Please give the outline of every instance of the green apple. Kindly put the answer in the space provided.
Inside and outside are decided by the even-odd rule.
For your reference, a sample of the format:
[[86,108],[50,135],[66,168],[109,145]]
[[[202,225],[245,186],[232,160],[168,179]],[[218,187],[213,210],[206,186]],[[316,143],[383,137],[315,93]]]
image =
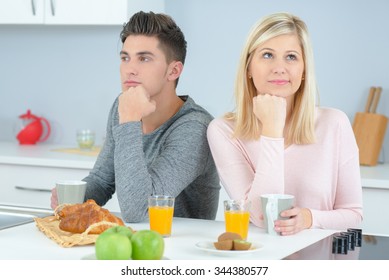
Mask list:
[[151,230],[141,230],[134,233],[131,238],[132,244],[132,259],[137,260],[158,260],[162,259],[164,251],[164,241],[162,236],[158,232]]
[[116,226],[108,229],[99,235],[96,241],[95,246],[95,252],[97,260],[127,260],[131,259],[132,253],[132,244],[131,239],[133,232],[130,228],[123,226]]
[[105,230],[104,232],[114,233],[118,233],[126,235],[130,240],[133,233],[134,233],[132,229],[130,227],[122,226],[114,226]]

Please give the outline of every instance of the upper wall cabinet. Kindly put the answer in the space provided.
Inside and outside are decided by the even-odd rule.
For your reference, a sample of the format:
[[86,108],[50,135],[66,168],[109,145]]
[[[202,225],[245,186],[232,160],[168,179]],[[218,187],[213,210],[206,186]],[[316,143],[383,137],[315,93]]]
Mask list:
[[109,0],[111,1],[103,0],[39,0],[40,2],[44,1],[44,20],[45,24],[93,24],[114,25],[118,24],[121,25],[126,21],[127,13],[127,0]]
[[43,16],[44,9],[43,4],[43,0],[39,1],[19,0],[0,0],[0,23],[10,24],[15,23],[32,23],[30,24],[37,23],[35,24],[43,23]]
[[126,22],[131,15],[138,10],[142,10],[146,11],[151,10],[158,12],[164,11],[164,1],[162,0],[67,0],[0,0],[0,24],[40,24],[63,25],[121,25]]

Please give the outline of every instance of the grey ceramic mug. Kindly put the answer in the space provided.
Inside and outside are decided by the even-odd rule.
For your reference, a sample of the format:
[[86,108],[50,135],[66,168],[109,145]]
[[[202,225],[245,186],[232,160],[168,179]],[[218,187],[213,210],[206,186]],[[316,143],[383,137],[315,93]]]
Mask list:
[[262,208],[264,219],[264,225],[267,233],[274,235],[279,235],[274,229],[274,220],[284,220],[289,218],[281,217],[280,214],[281,212],[292,208],[294,204],[294,196],[286,194],[265,194],[261,196],[261,200]]
[[72,204],[83,203],[84,201],[87,183],[83,181],[73,180],[62,180],[64,181],[59,181],[56,183],[56,187],[58,200],[58,205],[65,204]]

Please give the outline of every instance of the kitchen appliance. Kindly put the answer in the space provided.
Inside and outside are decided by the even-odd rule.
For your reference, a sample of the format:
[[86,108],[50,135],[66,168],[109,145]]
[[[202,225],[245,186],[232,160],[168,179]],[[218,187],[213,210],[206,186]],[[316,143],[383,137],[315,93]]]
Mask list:
[[361,113],[361,112],[356,113],[353,125],[353,129],[359,150],[359,157],[361,165],[373,166],[377,165],[387,126],[388,119],[385,115],[376,114],[376,110],[380,97],[382,89],[381,87],[371,87],[370,90],[365,108],[365,112]]
[[331,235],[284,258],[284,260],[389,260],[389,251],[386,249],[389,248],[389,236],[370,234],[362,234],[361,245],[346,253],[345,254],[333,253],[333,246],[334,238],[338,237],[340,233],[336,233]]
[[[27,113],[19,116],[21,122],[18,128],[18,132],[16,136],[20,144],[25,145],[31,144],[35,144],[38,142],[42,142],[48,139],[51,130],[49,122],[45,118],[36,116],[37,115],[32,114],[30,110],[27,110]],[[46,126],[46,133],[43,137],[44,131],[44,126]]]

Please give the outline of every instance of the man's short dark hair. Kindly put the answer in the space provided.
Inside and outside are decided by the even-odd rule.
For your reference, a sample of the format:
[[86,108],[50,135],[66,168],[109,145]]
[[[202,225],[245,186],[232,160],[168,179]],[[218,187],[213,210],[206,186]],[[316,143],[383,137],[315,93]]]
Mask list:
[[159,46],[165,54],[168,63],[169,63],[175,60],[180,61],[184,64],[186,56],[187,43],[185,39],[184,35],[173,19],[169,16],[165,14],[158,14],[151,12],[147,13],[140,11],[132,16],[127,24],[125,24],[121,33],[120,37],[123,44],[129,35],[137,35],[154,36],[158,39],[160,44]]

